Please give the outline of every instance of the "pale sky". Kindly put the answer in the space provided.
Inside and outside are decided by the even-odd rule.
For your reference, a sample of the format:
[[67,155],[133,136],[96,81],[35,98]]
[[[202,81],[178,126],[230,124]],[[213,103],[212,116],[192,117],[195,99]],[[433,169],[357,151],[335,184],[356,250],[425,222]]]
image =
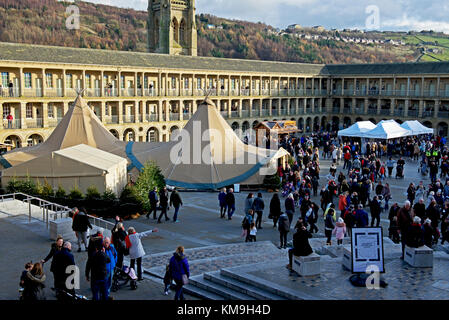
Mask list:
[[[206,13],[225,18],[244,20],[255,22],[262,22],[282,29],[291,24],[299,24],[303,26],[323,25],[327,29],[335,28],[339,29],[349,28],[402,31],[417,30],[415,31],[428,30],[441,31],[449,33],[449,1],[411,0],[272,0],[196,0],[197,13]],[[146,10],[148,1],[144,0],[86,0],[90,2],[107,4],[127,8],[133,8],[139,10]]]

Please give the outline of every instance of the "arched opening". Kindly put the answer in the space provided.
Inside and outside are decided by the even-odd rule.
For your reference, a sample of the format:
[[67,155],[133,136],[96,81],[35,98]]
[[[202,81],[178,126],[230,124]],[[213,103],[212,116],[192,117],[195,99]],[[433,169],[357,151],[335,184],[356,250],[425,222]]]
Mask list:
[[179,25],[177,20],[175,16],[172,21],[173,29],[173,40],[177,43],[179,44]]
[[443,122],[439,122],[441,123],[438,123],[436,133],[441,136],[444,137],[448,135],[448,127],[447,123]]
[[297,121],[297,125],[300,130],[303,130],[304,128],[304,120],[303,118],[299,118]]
[[239,129],[239,123],[237,122],[233,122],[231,126],[231,128],[235,131]]
[[250,128],[250,123],[248,121],[244,121],[242,125],[242,131],[245,132]]
[[432,122],[428,121],[424,121],[423,124],[425,126],[429,128],[433,128],[433,126]]
[[325,116],[323,116],[321,120],[321,128],[324,130],[328,130],[327,127],[327,117]]
[[157,128],[153,127],[147,131],[147,141],[150,142],[159,142],[159,130]]
[[350,126],[351,126],[351,118],[349,117],[344,117],[344,122],[343,120],[344,124],[344,128],[346,128]]
[[357,117],[355,121],[357,122],[362,121],[363,121],[363,118],[359,117]]
[[20,137],[19,137],[15,135],[9,135],[4,141],[5,144],[9,144],[12,145],[12,148],[20,148],[22,144]]
[[32,134],[27,140],[27,146],[33,146],[39,144],[43,142],[43,137],[38,134]]
[[332,131],[336,131],[339,130],[340,121],[338,117],[334,116],[332,119]]
[[179,127],[177,126],[172,126],[170,129],[170,133],[169,137],[172,142],[173,140],[173,138],[177,136],[179,133]]
[[320,128],[320,124],[319,117],[315,117],[313,121],[313,130],[314,132],[318,132]]
[[187,42],[186,39],[186,32],[185,34],[186,28],[186,24],[184,19],[182,19],[180,25],[179,31],[180,43],[183,46],[185,46]]
[[117,131],[114,129],[113,129],[109,130],[109,131],[112,135],[118,139],[119,139],[119,135]]
[[253,130],[259,123],[257,120],[253,122],[252,126]]
[[126,129],[124,133],[123,140],[126,141],[135,141],[135,133],[133,129]]
[[312,120],[309,116],[306,120],[306,132],[310,132],[312,128],[311,129]]

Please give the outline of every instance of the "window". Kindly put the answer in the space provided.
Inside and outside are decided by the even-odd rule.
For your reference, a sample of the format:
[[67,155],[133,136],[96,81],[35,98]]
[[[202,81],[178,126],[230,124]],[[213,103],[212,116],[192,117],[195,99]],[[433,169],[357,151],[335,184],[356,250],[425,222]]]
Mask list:
[[2,72],[1,75],[1,83],[3,87],[4,88],[8,87],[9,81],[9,72]]
[[11,112],[9,104],[5,104],[4,106],[3,104],[3,119],[7,119],[6,118],[10,113]]
[[127,88],[133,88],[133,81],[132,80],[128,80],[127,83]]
[[213,79],[209,79],[209,89],[212,89],[214,87],[213,83]]
[[32,80],[31,73],[24,73],[24,76],[25,88],[32,88]]
[[176,78],[174,77],[171,78],[172,89],[176,89]]
[[105,85],[109,84],[108,83],[108,76],[106,75],[104,75],[104,80],[103,78],[104,84]]
[[122,74],[120,77],[121,87],[123,90],[125,87],[125,78]]
[[47,73],[46,76],[46,87],[49,88],[53,88],[52,74],[51,73]]
[[231,80],[231,89],[234,90],[236,86],[236,79],[234,78],[232,79]]
[[91,76],[90,74],[86,74],[85,77],[86,77],[85,80],[85,88],[91,88]]
[[26,107],[26,118],[31,118],[33,117],[32,110],[32,106],[31,104],[27,104]]
[[69,88],[73,88],[73,78],[72,74],[66,74],[66,87]]
[[197,88],[199,91],[202,87],[201,80],[201,78],[197,78]]
[[184,78],[184,89],[188,89],[189,87],[189,78]]
[[144,88],[148,88],[148,77],[144,77]]
[[137,88],[140,88],[141,86],[141,77],[138,76],[137,79]]
[[48,106],[48,118],[54,118],[54,107],[52,103],[49,103]]

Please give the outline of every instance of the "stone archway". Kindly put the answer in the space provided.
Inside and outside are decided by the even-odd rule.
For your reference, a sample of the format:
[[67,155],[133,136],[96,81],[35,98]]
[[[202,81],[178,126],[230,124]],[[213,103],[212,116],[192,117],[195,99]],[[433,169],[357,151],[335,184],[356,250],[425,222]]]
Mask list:
[[339,129],[340,124],[340,120],[339,117],[335,116],[333,117],[332,118],[332,131],[338,131]]
[[448,124],[445,122],[439,122],[437,126],[436,134],[437,134],[443,137],[448,136]]
[[123,136],[123,141],[136,141],[136,135],[134,130],[130,128],[129,128],[125,130]]
[[114,129],[112,129],[108,131],[112,134],[112,135],[118,139],[120,139],[118,131]]
[[240,127],[239,123],[237,122],[233,122],[231,126],[231,128],[235,131],[239,129]]
[[20,137],[16,135],[9,135],[4,141],[5,144],[9,144],[12,145],[12,148],[21,148],[22,144],[22,141]]
[[147,142],[160,142],[159,134],[159,130],[157,128],[153,127],[151,127],[147,132]]
[[298,118],[297,123],[298,129],[303,130],[304,130],[304,119],[302,118]]
[[350,117],[344,117],[343,124],[344,128],[349,128],[347,127],[351,126],[352,122]]
[[242,131],[245,132],[250,128],[250,123],[248,121],[244,121],[242,125]]
[[44,140],[42,136],[38,134],[31,134],[27,139],[27,146],[33,146],[42,143]]

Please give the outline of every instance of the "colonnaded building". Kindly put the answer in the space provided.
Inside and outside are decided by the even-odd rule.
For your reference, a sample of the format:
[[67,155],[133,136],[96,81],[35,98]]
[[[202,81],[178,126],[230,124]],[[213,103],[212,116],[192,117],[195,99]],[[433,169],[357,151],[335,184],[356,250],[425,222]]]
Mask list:
[[78,91],[85,89],[83,95],[102,122],[117,138],[128,141],[169,141],[171,132],[182,127],[195,111],[207,92],[233,128],[245,131],[262,121],[273,120],[293,120],[306,132],[343,128],[359,120],[396,119],[399,122],[410,119],[419,119],[425,125],[437,129],[438,134],[447,135],[449,122],[449,62],[424,63],[324,65],[197,57],[196,30],[194,0],[150,0],[148,14],[148,53],[125,52],[5,43],[0,43],[0,68],[1,78],[0,111],[4,118],[0,125],[0,142],[20,146],[34,145],[46,139],[67,111]]

